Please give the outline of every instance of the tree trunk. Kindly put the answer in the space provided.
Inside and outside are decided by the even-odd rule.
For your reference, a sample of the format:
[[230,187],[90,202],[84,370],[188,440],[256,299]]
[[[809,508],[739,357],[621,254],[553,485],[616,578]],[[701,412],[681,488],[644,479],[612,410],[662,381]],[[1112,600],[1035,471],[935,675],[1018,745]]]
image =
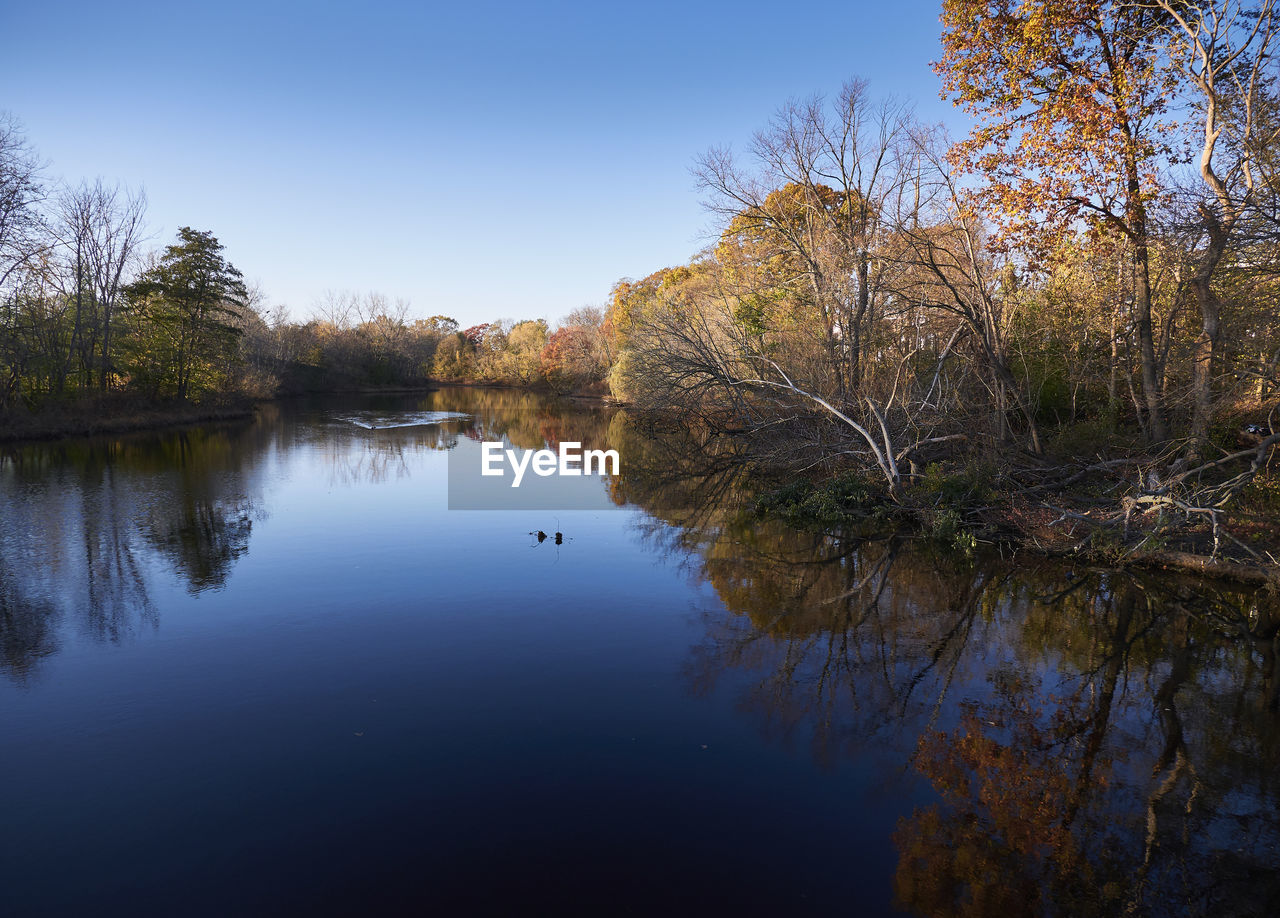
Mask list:
[[108,388],[111,365],[110,357],[111,335],[111,306],[104,303],[103,339],[102,344],[100,379],[100,389],[105,392]]
[[1197,289],[1197,297],[1200,301],[1202,320],[1202,329],[1193,346],[1192,386],[1193,392],[1193,417],[1191,429],[1192,447],[1197,455],[1202,454],[1207,445],[1213,410],[1212,379],[1212,367],[1220,326],[1218,305],[1215,297],[1210,291],[1203,294]]
[[1135,246],[1136,275],[1135,308],[1137,315],[1136,325],[1139,338],[1143,393],[1148,415],[1148,437],[1153,442],[1163,442],[1169,438],[1169,429],[1164,407],[1155,351],[1151,313],[1152,296],[1150,278],[1149,257],[1144,224],[1141,235]]
[[1225,253],[1228,236],[1221,225],[1210,217],[1206,219],[1210,238],[1209,246],[1190,284],[1199,305],[1203,327],[1194,344],[1192,373],[1193,417],[1191,429],[1192,449],[1196,455],[1201,455],[1207,446],[1213,411],[1213,364],[1220,332],[1220,302],[1211,285],[1212,276]]
[[867,253],[864,249],[859,254],[857,270],[858,280],[857,306],[854,318],[854,326],[852,338],[852,351],[850,355],[850,391],[855,393],[859,389],[862,375],[861,356],[862,338],[861,333],[865,317],[869,307],[869,270]]

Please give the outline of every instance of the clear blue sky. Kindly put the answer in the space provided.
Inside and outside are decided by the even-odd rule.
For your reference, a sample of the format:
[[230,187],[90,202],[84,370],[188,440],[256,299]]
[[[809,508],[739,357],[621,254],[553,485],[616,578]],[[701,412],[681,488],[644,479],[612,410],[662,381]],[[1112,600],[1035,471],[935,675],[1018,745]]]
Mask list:
[[904,0],[894,3],[510,3],[9,3],[0,17],[0,107],[18,116],[56,179],[103,178],[145,188],[156,246],[170,241],[181,224],[215,232],[238,268],[300,317],[326,289],[374,290],[411,300],[414,315],[449,314],[466,324],[502,317],[557,317],[584,303],[603,302],[613,281],[684,261],[704,243],[709,222],[688,171],[694,157],[712,144],[742,145],[788,97],[835,91],[852,75],[868,78],[875,92],[909,97],[929,121],[951,118],[928,64],[939,56],[938,2]]

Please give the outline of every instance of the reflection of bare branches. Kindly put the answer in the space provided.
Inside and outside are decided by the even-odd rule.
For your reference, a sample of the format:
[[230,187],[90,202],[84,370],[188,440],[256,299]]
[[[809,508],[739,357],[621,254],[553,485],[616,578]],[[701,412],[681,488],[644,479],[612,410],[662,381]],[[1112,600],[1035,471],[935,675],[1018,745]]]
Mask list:
[[1164,747],[1152,770],[1153,778],[1164,776],[1148,795],[1146,809],[1146,829],[1142,861],[1137,871],[1126,912],[1130,914],[1136,913],[1141,903],[1148,876],[1157,856],[1156,848],[1169,833],[1161,831],[1158,812],[1185,776],[1189,776],[1192,785],[1183,810],[1186,817],[1181,835],[1182,845],[1189,843],[1190,820],[1198,790],[1194,767],[1187,753],[1182,722],[1176,707],[1176,693],[1191,674],[1191,653],[1185,635],[1176,654],[1168,677],[1155,694],[1157,714],[1165,735]]
[[328,467],[330,485],[349,487],[359,483],[379,484],[406,477],[411,473],[405,450],[405,440],[412,436],[389,432],[385,434],[366,434],[359,437],[335,438],[325,441],[323,448],[324,459]]
[[[713,582],[730,608],[744,611],[750,624],[736,617],[725,619],[709,609],[707,642],[695,649],[689,672],[694,684],[704,691],[732,670],[763,671],[743,703],[764,713],[764,724],[789,735],[802,724],[812,728],[815,755],[831,761],[844,744],[859,744],[920,713],[913,699],[916,688],[944,658],[953,662],[942,685],[955,675],[983,589],[982,578],[960,582],[961,593],[946,613],[927,612],[937,595],[919,596],[910,586],[911,577],[895,570],[902,544],[847,541],[796,533],[774,523],[752,522],[748,528],[725,527],[724,520],[708,537],[751,536],[734,540],[732,553],[704,545],[701,550],[702,574]],[[928,616],[932,635],[904,641],[903,621],[921,622]],[[778,588],[762,588],[759,578],[745,569],[779,577]]]
[[432,412],[445,419],[435,424],[372,430],[332,422],[332,412],[299,417],[285,404],[265,406],[254,423],[19,448],[0,453],[0,644],[0,669],[22,680],[60,646],[59,626],[72,626],[93,640],[116,641],[157,620],[153,576],[161,566],[177,574],[192,594],[224,586],[237,560],[247,553],[254,524],[267,517],[257,472],[262,458],[303,447],[329,465],[331,483],[346,485],[392,481],[410,474],[416,452],[449,450],[465,435],[541,447],[565,438],[603,446],[614,412],[561,403],[514,391],[459,390],[383,401],[383,409],[420,419]]
[[59,647],[56,623],[71,625],[93,640],[121,641],[139,626],[156,626],[158,617],[151,580],[153,559],[160,558],[183,576],[192,592],[222,585],[236,559],[245,553],[253,522],[266,514],[251,484],[257,458],[280,432],[278,417],[268,414],[266,423],[50,446],[32,446],[12,453],[1,470],[6,484],[0,488],[0,516],[6,523],[0,543],[0,588],[9,671],[27,673],[33,661]]
[[91,497],[82,494],[83,539],[87,593],[86,626],[93,636],[115,641],[128,631],[132,615],[136,610],[141,620],[156,624],[156,615],[135,550],[133,528],[134,521],[120,506],[124,489],[115,488],[113,469],[107,467],[103,474],[104,487],[100,493]]
[[60,617],[57,607],[44,596],[25,594],[19,578],[5,564],[4,559],[0,557],[0,669],[20,683],[26,682],[32,675],[40,660],[55,653],[59,648],[57,624]]
[[[1195,896],[1193,912],[1222,894],[1237,912],[1256,913],[1243,896],[1280,840],[1280,790],[1270,776],[1280,768],[1280,725],[1270,712],[1280,695],[1280,607],[1266,594],[1179,579],[1097,569],[1073,570],[1053,561],[1016,565],[991,558],[959,563],[926,546],[796,530],[751,513],[751,491],[739,473],[726,473],[650,444],[619,485],[622,496],[653,514],[638,524],[645,542],[715,589],[719,602],[700,609],[706,635],[691,651],[686,670],[692,691],[730,690],[771,739],[807,737],[819,762],[884,754],[886,777],[911,761],[941,789],[945,804],[923,810],[900,827],[899,889],[906,895],[934,888],[942,898],[909,898],[927,912],[950,913],[962,901],[1010,902],[990,887],[1003,882],[1026,902],[1055,902],[1077,914],[1114,914],[1132,901],[1143,915]],[[1248,823],[1221,814],[1246,805]],[[1217,876],[1223,864],[1237,880]]]
[[253,504],[248,500],[199,498],[192,495],[184,495],[182,500],[164,513],[152,513],[148,528],[148,538],[171,562],[187,581],[192,592],[221,587],[225,582],[235,561],[247,552],[253,521]]

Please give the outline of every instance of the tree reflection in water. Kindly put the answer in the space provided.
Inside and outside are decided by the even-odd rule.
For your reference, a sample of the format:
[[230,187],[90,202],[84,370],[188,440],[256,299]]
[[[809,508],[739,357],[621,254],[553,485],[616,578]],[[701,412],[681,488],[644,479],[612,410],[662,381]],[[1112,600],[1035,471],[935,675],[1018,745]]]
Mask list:
[[621,412],[502,391],[459,389],[388,403],[390,407],[461,412],[467,417],[422,427],[367,431],[304,409],[268,407],[254,424],[12,450],[0,460],[0,667],[13,680],[28,681],[59,647],[66,626],[110,642],[157,621],[151,590],[157,572],[175,573],[191,593],[220,588],[248,549],[254,524],[266,514],[262,468],[275,455],[302,447],[319,456],[331,486],[394,481],[412,472],[414,453],[450,449],[462,436],[535,449],[568,440],[621,452],[621,474],[605,482],[613,501],[646,511],[632,519],[644,550],[661,553],[713,588],[718,600],[700,611],[703,635],[687,655],[685,674],[694,695],[728,690],[771,740],[807,744],[816,760],[834,769],[849,761],[873,766],[888,793],[908,801],[896,831],[895,897],[903,910],[928,915],[1280,914],[1280,853],[1278,608],[1275,596],[1176,578],[998,556],[958,557],[926,544],[865,532],[801,531],[750,512],[754,491],[733,448],[706,441],[690,430],[650,430]]
[[254,470],[273,431],[270,414],[259,424],[229,426],[180,432],[25,447],[0,456],[0,515],[6,531],[0,546],[0,614],[4,671],[22,681],[34,674],[38,662],[59,648],[57,621],[65,621],[95,640],[118,641],[140,627],[153,627],[158,620],[149,585],[158,568],[176,573],[192,594],[224,585],[236,559],[246,553],[253,521],[261,505]]
[[[708,477],[678,463],[629,462],[624,451],[623,468],[649,470],[618,490],[630,500],[670,508],[676,493],[686,496],[683,511],[660,510],[644,537],[713,585],[721,605],[703,611],[707,637],[693,650],[688,672],[695,693],[731,682],[768,734],[783,740],[805,735],[820,762],[884,759],[925,780],[931,800],[901,820],[893,840],[899,853],[894,885],[898,907],[923,915],[1275,914],[1280,911],[1280,794],[1274,782],[1280,760],[1277,725],[1277,604],[1274,595],[1165,576],[1076,567],[1050,561],[952,558],[925,544],[846,533],[801,532],[749,513],[750,490],[731,473]],[[909,776],[895,790],[911,793]]]
[[536,449],[558,441],[567,429],[592,448],[605,445],[612,413],[598,406],[576,406],[513,390],[482,390],[461,388],[423,396],[364,400],[377,409],[456,412],[464,416],[438,424],[371,430],[333,419],[335,412],[321,405],[261,405],[256,421],[184,430],[11,447],[0,454],[0,671],[22,682],[36,675],[39,664],[62,648],[60,629],[67,625],[96,640],[118,641],[140,627],[152,627],[158,622],[151,583],[159,571],[176,575],[192,595],[224,586],[237,560],[247,554],[254,524],[266,515],[261,469],[274,456],[302,447],[320,455],[331,486],[389,482],[410,475],[410,456],[420,450],[450,450],[460,437],[495,440],[507,437],[515,446]]

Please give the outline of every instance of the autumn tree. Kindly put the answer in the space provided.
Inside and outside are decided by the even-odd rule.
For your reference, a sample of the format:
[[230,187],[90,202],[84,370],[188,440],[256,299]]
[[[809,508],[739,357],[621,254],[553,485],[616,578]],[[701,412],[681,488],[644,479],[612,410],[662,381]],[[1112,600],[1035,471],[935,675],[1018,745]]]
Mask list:
[[540,377],[542,366],[542,354],[547,342],[548,326],[544,319],[516,322],[505,335],[502,346],[494,365],[496,378],[528,386]]
[[610,386],[615,395],[629,400],[634,394],[634,386],[643,382],[643,372],[638,370],[634,357],[639,347],[647,338],[647,318],[659,306],[661,293],[689,279],[697,270],[689,264],[656,271],[639,280],[624,279],[614,284],[606,311],[605,330],[616,358],[609,372]]
[[[847,205],[839,193],[823,184],[807,189],[793,182],[769,193],[760,208],[748,208],[733,216],[713,250],[720,283],[734,300],[734,313],[746,333],[756,339],[757,347],[808,384],[834,395],[843,390],[847,396],[851,382],[849,372],[863,373],[860,355],[869,324],[865,311],[852,330],[843,323],[834,299],[820,297],[802,248],[797,248],[783,227],[796,231],[810,244],[817,258],[837,245],[822,226],[812,224],[811,205],[824,210],[839,210]],[[843,278],[828,278],[828,284],[856,283],[856,268],[850,267]],[[854,340],[844,339],[848,331]]]
[[468,373],[468,367],[474,358],[473,352],[469,352],[469,342],[460,331],[442,338],[436,350],[432,361],[431,376],[448,380],[464,378]]
[[1042,250],[1071,228],[1086,225],[1125,239],[1134,261],[1133,317],[1139,343],[1142,385],[1149,437],[1159,442],[1170,435],[1153,330],[1150,209],[1160,190],[1158,171],[1168,150],[1166,96],[1174,87],[1172,74],[1162,65],[1160,16],[1151,7],[1103,0],[943,0],[943,56],[936,66],[946,95],[980,121],[968,138],[954,148],[956,157],[986,181],[981,195],[999,221],[1005,239]]
[[603,307],[587,306],[571,312],[558,324],[558,328],[549,336],[541,357],[543,373],[552,388],[561,391],[583,388],[597,384],[604,380],[612,361],[609,337],[605,332],[606,313]]

